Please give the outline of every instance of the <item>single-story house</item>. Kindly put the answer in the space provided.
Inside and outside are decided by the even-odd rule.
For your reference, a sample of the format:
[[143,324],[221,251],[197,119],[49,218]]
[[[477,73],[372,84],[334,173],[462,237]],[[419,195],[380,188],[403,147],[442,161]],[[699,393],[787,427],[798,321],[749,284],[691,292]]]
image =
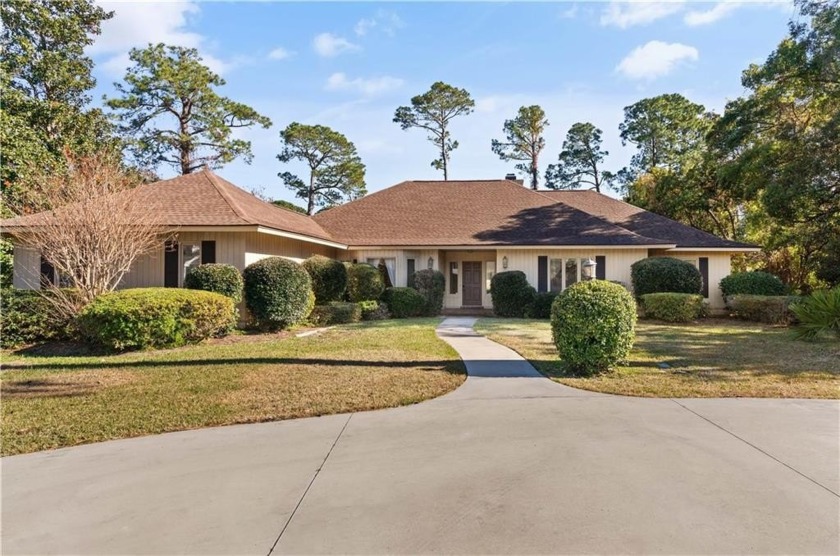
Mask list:
[[[645,257],[668,256],[687,260],[699,269],[704,279],[703,293],[713,309],[725,306],[717,283],[730,272],[731,255],[758,250],[757,246],[726,240],[593,191],[535,191],[523,186],[520,180],[406,181],[310,217],[265,202],[207,170],[142,186],[145,210],[155,210],[165,224],[177,229],[177,241],[161,242],[160,250],[137,261],[119,287],[182,286],[187,270],[201,263],[228,263],[240,269],[264,257],[281,256],[297,261],[319,254],[340,260],[384,264],[394,286],[406,286],[409,274],[424,268],[440,269],[446,278],[445,308],[492,308],[488,285],[495,272],[520,269],[538,291],[560,291],[580,280],[593,278],[617,281],[630,286],[630,265]],[[15,239],[17,233],[37,222],[38,214],[0,221],[3,233],[14,241],[14,287],[40,289],[42,279],[56,280],[38,252]]]

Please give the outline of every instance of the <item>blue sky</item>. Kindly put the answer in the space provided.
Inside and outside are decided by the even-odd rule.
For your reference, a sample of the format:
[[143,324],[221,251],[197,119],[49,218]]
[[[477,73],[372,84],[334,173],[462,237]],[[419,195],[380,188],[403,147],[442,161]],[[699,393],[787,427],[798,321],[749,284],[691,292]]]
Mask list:
[[[523,105],[541,104],[549,121],[542,167],[555,160],[571,123],[588,120],[603,129],[608,169],[618,170],[630,160],[632,148],[621,146],[617,130],[623,107],[648,96],[677,92],[718,111],[727,100],[741,95],[740,74],[750,63],[762,62],[784,35],[794,9],[790,2],[693,2],[441,3],[100,2],[116,13],[90,51],[96,63],[97,101],[124,75],[129,48],[156,41],[198,48],[207,63],[228,82],[219,92],[251,106],[274,121],[271,129],[251,129],[240,134],[253,142],[253,164],[236,161],[218,172],[244,189],[261,189],[267,197],[294,200],[276,175],[282,170],[305,173],[301,166],[283,166],[274,158],[280,149],[279,131],[292,121],[332,126],[355,143],[366,166],[369,192],[409,179],[439,179],[441,174],[429,166],[436,152],[420,130],[403,131],[391,121],[395,109],[439,80],[467,89],[476,101],[476,112],[453,122],[452,134],[462,144],[452,155],[450,179],[498,178],[513,169],[490,152],[490,139],[502,138],[501,125]],[[172,177],[174,169],[160,168],[161,176]]]

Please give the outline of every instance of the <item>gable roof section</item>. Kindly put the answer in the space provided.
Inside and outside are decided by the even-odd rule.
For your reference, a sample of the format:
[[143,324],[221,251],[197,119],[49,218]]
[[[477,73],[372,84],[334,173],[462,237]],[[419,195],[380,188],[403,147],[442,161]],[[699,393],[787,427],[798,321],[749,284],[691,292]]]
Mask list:
[[677,244],[677,248],[744,249],[754,249],[755,245],[723,239],[714,235],[600,193],[590,190],[575,190],[567,191],[545,190],[539,193],[561,203],[601,218],[632,232],[645,236],[659,239],[665,242]]
[[597,245],[671,247],[671,243],[645,237],[575,208],[561,204],[510,180],[469,180],[465,181],[407,181],[377,192],[345,205],[335,207],[316,215],[314,219],[337,240],[351,246],[441,246],[550,245],[582,246]]
[[[208,170],[202,171],[153,183],[138,186],[140,205],[144,211],[153,211],[161,217],[162,224],[175,227],[210,227],[233,226],[252,227],[256,226],[333,243],[333,238],[316,222],[308,216],[270,204],[239,188]],[[38,220],[44,217],[44,212],[6,220],[0,222],[4,229],[9,231],[37,224]]]

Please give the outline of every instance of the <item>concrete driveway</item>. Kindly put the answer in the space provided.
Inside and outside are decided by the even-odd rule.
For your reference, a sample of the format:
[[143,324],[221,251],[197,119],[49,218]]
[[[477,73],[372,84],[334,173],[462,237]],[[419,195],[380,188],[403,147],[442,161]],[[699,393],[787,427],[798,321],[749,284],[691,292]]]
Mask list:
[[463,387],[448,395],[419,405],[382,411],[167,434],[6,458],[2,460],[2,554],[117,553],[269,554],[279,553],[840,553],[840,436],[840,407],[836,401],[727,399],[636,399],[581,392],[544,379],[516,354],[473,333],[470,319],[447,319],[439,333],[462,353],[471,375]]

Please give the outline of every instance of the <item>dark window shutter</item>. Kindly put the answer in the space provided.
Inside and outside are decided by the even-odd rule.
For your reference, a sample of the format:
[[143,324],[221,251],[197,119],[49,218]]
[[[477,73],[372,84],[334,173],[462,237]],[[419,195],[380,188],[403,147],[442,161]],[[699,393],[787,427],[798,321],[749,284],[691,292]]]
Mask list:
[[702,289],[701,293],[704,298],[709,298],[709,288],[708,284],[709,278],[709,262],[708,257],[700,257],[698,262],[699,270],[701,274],[702,280]]
[[596,266],[596,273],[595,278],[601,280],[606,280],[606,271],[605,264],[606,256],[595,256]]
[[413,287],[413,276],[416,270],[415,267],[415,259],[411,258],[406,260],[407,266],[407,276],[406,285],[409,287]]
[[49,261],[42,256],[40,260],[40,283],[42,288],[54,285],[56,276],[54,267]]
[[538,292],[547,292],[548,288],[548,256],[538,256]]
[[173,241],[166,241],[164,248],[164,287],[170,287],[177,288],[179,284],[178,276],[179,264],[178,243]]
[[216,263],[216,241],[201,241],[201,264],[211,264]]
[[458,277],[457,273],[458,267],[458,262],[450,262],[449,279],[449,294],[458,294]]

